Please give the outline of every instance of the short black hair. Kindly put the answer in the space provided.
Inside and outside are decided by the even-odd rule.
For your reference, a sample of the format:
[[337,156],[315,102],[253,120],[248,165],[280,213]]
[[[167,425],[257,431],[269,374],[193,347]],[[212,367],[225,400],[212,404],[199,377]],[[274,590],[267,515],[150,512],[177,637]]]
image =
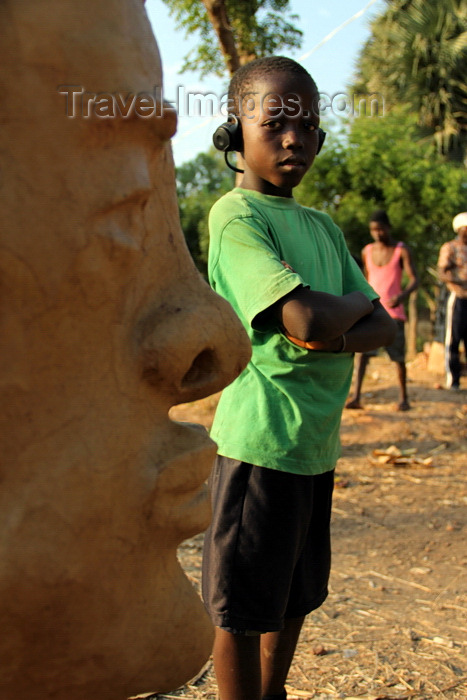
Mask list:
[[239,116],[241,113],[240,105],[243,98],[251,92],[253,84],[259,80],[265,79],[267,76],[279,73],[289,73],[305,77],[310,80],[314,89],[318,92],[316,84],[314,80],[307,70],[301,65],[292,59],[281,56],[270,56],[254,60],[240,67],[234,74],[229,85],[228,96],[229,113]]
[[376,222],[383,225],[390,227],[391,225],[389,218],[385,210],[380,209],[373,212],[370,218],[370,222]]

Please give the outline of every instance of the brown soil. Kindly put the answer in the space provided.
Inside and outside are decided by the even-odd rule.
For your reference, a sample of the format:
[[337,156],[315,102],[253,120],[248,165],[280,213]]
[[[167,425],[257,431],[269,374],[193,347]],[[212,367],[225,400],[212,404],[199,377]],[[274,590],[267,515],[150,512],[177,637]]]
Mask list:
[[[372,359],[364,385],[363,410],[344,410],[342,427],[343,456],[338,465],[333,517],[333,566],[329,596],[324,606],[307,618],[289,679],[289,697],[329,700],[432,699],[467,700],[467,550],[465,538],[467,519],[467,392],[453,393],[437,387],[440,378],[428,372],[423,353],[408,365],[411,412],[398,413],[394,366],[383,357]],[[216,698],[217,688],[210,663],[197,680],[163,698]],[[173,409],[173,418],[210,424],[217,400],[217,396]],[[179,558],[195,586],[199,587],[202,535],[186,542],[180,547]],[[404,452],[397,460],[397,449]]]

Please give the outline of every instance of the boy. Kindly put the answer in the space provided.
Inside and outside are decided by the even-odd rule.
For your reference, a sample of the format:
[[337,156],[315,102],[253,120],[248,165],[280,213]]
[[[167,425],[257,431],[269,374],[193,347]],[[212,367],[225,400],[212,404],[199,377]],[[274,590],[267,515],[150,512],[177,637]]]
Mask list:
[[212,286],[232,304],[248,332],[253,348],[252,360],[240,377],[223,392],[211,434],[218,444],[218,455],[211,477],[214,519],[206,535],[203,565],[203,598],[216,630],[213,659],[221,700],[259,700],[263,698],[285,698],[285,683],[305,614],[321,605],[326,597],[330,563],[329,528],[334,467],[339,453],[339,421],[352,373],[352,353],[392,342],[393,324],[345,247],[343,236],[327,215],[297,205],[291,194],[313,163],[320,139],[317,87],[307,71],[289,58],[273,57],[256,60],[237,70],[230,84],[229,104],[240,131],[232,135],[245,163],[242,184],[215,203],[210,216],[209,276]]
[[[410,411],[406,382],[405,345],[405,323],[407,319],[403,303],[418,286],[418,277],[410,250],[404,243],[394,240],[391,235],[391,225],[387,212],[378,209],[371,215],[369,226],[371,236],[375,242],[364,247],[361,253],[366,279],[379,295],[383,305],[398,326],[395,341],[385,349],[391,360],[396,363],[400,394],[399,411]],[[354,397],[345,406],[350,409],[361,409],[360,397],[363,380],[370,357],[375,356],[375,352],[370,351],[360,355],[357,364],[357,379]],[[403,289],[401,283],[403,271],[408,279],[407,286]]]
[[456,238],[443,244],[440,249],[438,263],[438,273],[440,280],[446,284],[450,293],[448,298],[446,312],[445,349],[446,379],[446,388],[456,392],[460,390],[461,365],[459,350],[459,345],[462,340],[467,353],[467,212],[462,212],[455,216],[452,223]]

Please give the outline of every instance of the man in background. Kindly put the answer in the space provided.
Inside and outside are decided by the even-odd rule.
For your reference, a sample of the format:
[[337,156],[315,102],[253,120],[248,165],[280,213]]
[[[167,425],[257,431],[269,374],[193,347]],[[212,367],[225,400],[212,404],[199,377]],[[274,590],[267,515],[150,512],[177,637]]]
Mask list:
[[[374,241],[363,248],[362,257],[365,275],[370,284],[379,295],[382,305],[397,324],[397,333],[394,342],[385,349],[391,360],[396,364],[398,381],[400,392],[399,411],[410,410],[407,392],[405,354],[405,323],[407,319],[403,303],[418,286],[418,277],[410,250],[407,245],[392,238],[389,217],[384,210],[376,210],[371,217],[369,225],[370,233]],[[346,408],[355,409],[363,408],[360,401],[362,384],[366,369],[371,357],[376,355],[378,351],[369,351],[360,355],[357,361],[357,377],[354,397],[346,404]],[[404,272],[409,280],[406,286],[402,288],[402,276]]]
[[467,349],[467,212],[462,212],[453,218],[453,229],[457,237],[443,244],[440,250],[438,262],[438,274],[441,281],[445,283],[449,291],[446,308],[445,339],[446,388],[455,391],[460,391],[461,366],[459,348],[460,342],[463,341],[464,353]]

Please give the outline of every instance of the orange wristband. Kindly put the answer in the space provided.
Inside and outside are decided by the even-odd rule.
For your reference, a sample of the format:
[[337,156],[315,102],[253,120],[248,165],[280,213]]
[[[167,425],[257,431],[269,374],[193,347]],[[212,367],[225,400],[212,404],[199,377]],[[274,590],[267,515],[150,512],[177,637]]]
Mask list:
[[322,341],[303,341],[292,336],[285,332],[286,337],[294,344],[300,347],[311,350],[324,350],[327,344]]
[[[300,347],[311,350],[326,350],[328,346],[326,342],[322,341],[303,341],[292,336],[285,332],[286,337],[294,344]],[[346,338],[345,334],[341,334],[341,341],[342,343],[340,348],[334,352],[338,354],[344,352],[346,348]]]

